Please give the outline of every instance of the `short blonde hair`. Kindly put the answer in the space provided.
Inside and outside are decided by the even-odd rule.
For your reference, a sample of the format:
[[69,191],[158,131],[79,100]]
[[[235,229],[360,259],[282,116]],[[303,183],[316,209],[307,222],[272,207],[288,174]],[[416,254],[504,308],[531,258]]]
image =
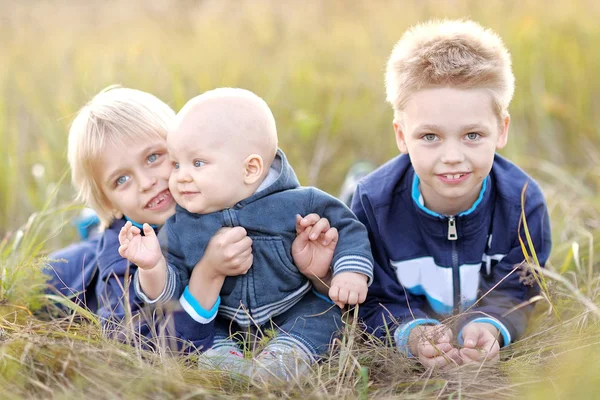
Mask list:
[[123,145],[131,145],[133,140],[143,144],[145,140],[158,137],[166,139],[168,129],[175,116],[174,111],[166,104],[151,94],[137,90],[110,85],[99,93],[79,111],[70,128],[68,142],[68,159],[71,170],[72,182],[77,191],[77,199],[82,201],[94,209],[105,227],[111,225],[116,210],[112,210],[96,176],[95,165],[108,144]]
[[408,29],[395,45],[388,61],[385,77],[387,100],[393,107],[395,118],[401,118],[402,110],[412,93],[428,87],[443,86],[464,89],[480,88],[489,90],[492,95],[494,110],[502,120],[508,113],[508,107],[514,92],[514,76],[512,71],[510,54],[497,34],[473,21],[455,20],[433,20]]

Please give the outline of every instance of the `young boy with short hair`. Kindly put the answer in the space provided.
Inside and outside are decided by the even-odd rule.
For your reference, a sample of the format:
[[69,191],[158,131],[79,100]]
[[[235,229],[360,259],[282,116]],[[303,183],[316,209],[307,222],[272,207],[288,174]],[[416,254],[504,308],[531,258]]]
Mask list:
[[[151,230],[158,229],[175,211],[175,202],[168,188],[171,166],[167,152],[167,132],[175,117],[173,110],[166,104],[151,94],[129,88],[109,87],[99,93],[78,112],[69,132],[68,157],[74,186],[77,190],[79,199],[95,209],[104,227],[102,232],[93,238],[51,254],[50,258],[58,261],[49,262],[50,285],[67,296],[75,296],[74,300],[98,314],[105,330],[112,336],[122,338],[125,316],[129,314],[136,316],[144,302],[137,297],[129,280],[138,268],[120,256],[118,234],[127,221],[141,227],[141,223],[152,224]],[[213,344],[214,322],[200,323],[183,310],[175,309],[170,319],[157,326],[141,319],[133,322],[135,343],[152,346],[144,337],[150,339],[165,328],[165,336],[176,339],[177,348],[206,349]],[[197,264],[198,269],[217,276],[243,273],[251,259],[248,253],[251,249],[244,231],[238,228],[221,230],[209,244],[203,258]],[[335,248],[338,232],[329,228],[328,221],[309,214],[298,223],[299,238],[294,244],[301,253],[293,258],[307,276],[312,265],[321,261],[329,269],[331,248]],[[307,237],[309,233],[317,236],[316,241]],[[190,289],[195,290],[195,283],[190,283]]]
[[[393,125],[400,154],[359,182],[351,208],[368,229],[375,261],[374,280],[367,299],[359,313],[370,330],[380,337],[390,333],[399,349],[415,356],[426,366],[443,366],[451,363],[497,360],[500,346],[506,346],[523,335],[532,307],[528,302],[540,289],[529,279],[522,279],[526,268],[519,237],[525,239],[523,215],[540,264],[544,266],[551,248],[549,219],[543,195],[536,182],[511,162],[496,154],[507,142],[509,123],[508,107],[514,91],[514,81],[509,54],[498,35],[472,21],[429,21],[409,29],[395,46],[387,63],[386,78],[387,99],[394,109]],[[452,344],[453,330],[439,321],[443,318],[461,313],[455,326],[459,347]]]
[[[127,224],[122,231],[120,253],[140,267],[136,276],[137,293],[149,302],[163,302],[175,298],[200,321],[207,322],[212,320],[217,311],[232,320],[233,332],[256,326],[259,330],[272,325],[278,330],[276,335],[257,358],[257,369],[249,373],[269,379],[269,375],[284,379],[295,378],[304,368],[295,366],[298,357],[306,365],[316,360],[327,351],[332,338],[340,327],[340,311],[312,291],[310,282],[296,269],[291,256],[295,251],[292,241],[296,236],[296,214],[315,213],[326,218],[339,232],[339,240],[333,252],[333,276],[329,293],[331,298],[340,305],[361,303],[366,296],[368,283],[372,278],[372,259],[366,229],[343,203],[318,189],[301,187],[283,152],[278,149],[275,120],[267,104],[254,93],[242,89],[220,88],[205,93],[189,101],[178,114],[176,122],[167,139],[169,154],[173,167],[169,187],[178,204],[176,214],[168,220],[159,237],[164,249],[164,257],[159,244],[148,225],[144,226],[145,237],[139,236],[140,230]],[[203,254],[206,244],[219,228],[244,226],[252,242],[252,266],[245,275],[224,279],[207,274],[193,266]],[[226,326],[218,335],[223,342],[231,335]],[[196,291],[191,286],[199,275],[205,275]],[[225,348],[237,349],[237,344],[230,340]]]

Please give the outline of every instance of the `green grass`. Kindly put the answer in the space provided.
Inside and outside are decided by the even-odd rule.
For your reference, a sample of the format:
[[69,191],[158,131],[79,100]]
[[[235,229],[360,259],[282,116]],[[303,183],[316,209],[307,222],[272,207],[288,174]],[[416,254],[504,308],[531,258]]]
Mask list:
[[[408,398],[588,398],[600,388],[595,366],[600,360],[600,329],[598,325],[600,230],[600,134],[600,53],[596,48],[600,38],[600,7],[593,1],[551,2],[543,0],[511,1],[300,1],[126,1],[77,3],[58,1],[0,2],[0,277],[0,382],[4,398],[188,398],[223,397],[386,398],[400,396]],[[318,366],[300,383],[277,387],[259,387],[213,371],[198,371],[193,357],[173,357],[163,350],[150,353],[103,338],[94,316],[76,308],[70,313],[52,312],[53,318],[41,317],[53,299],[41,295],[43,255],[74,240],[75,234],[67,221],[77,211],[66,167],[66,137],[73,114],[99,90],[114,83],[150,91],[178,110],[190,97],[216,86],[241,86],[257,92],[271,105],[278,123],[280,142],[302,182],[336,194],[348,166],[361,158],[380,164],[396,154],[389,107],[384,101],[383,70],[391,48],[407,27],[431,17],[471,17],[499,32],[511,52],[518,87],[510,109],[512,119],[508,147],[502,152],[539,180],[547,197],[552,222],[554,248],[544,281],[546,289],[524,340],[502,351],[502,362],[494,366],[459,367],[445,372],[425,371],[396,352],[360,337],[351,325],[331,360]]]

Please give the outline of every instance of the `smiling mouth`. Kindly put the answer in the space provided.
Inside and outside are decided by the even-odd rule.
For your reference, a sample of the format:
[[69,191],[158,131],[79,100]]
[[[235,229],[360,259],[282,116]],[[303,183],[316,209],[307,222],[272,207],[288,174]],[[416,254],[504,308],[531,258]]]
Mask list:
[[468,174],[469,173],[460,173],[456,174],[441,174],[439,175],[449,180],[456,180],[461,178]]
[[150,200],[147,204],[145,208],[148,209],[153,209],[158,207],[166,201],[167,201],[171,198],[171,194],[168,188],[164,190]]

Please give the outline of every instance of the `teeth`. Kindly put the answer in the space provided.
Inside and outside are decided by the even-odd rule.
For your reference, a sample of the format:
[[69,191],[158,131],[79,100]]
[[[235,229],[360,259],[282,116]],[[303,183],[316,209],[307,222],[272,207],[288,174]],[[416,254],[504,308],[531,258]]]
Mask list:
[[167,198],[167,191],[163,192],[156,197],[154,199],[151,203],[149,203],[147,207],[150,208],[154,207],[159,204]]
[[445,175],[444,175],[446,179],[458,179],[463,176],[465,175],[463,174],[447,174]]

